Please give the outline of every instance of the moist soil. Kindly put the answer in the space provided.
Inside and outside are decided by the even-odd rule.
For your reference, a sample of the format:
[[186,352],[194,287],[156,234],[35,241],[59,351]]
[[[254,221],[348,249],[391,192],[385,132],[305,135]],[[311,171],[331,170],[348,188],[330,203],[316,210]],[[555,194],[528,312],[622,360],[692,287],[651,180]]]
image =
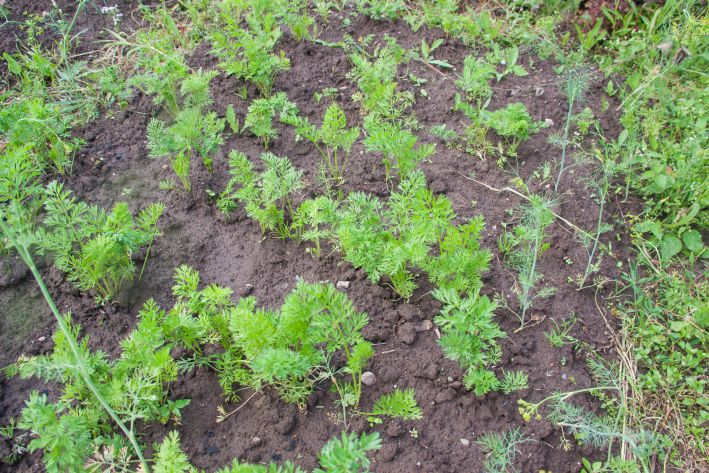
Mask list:
[[[441,307],[430,295],[431,286],[422,273],[419,288],[408,303],[398,300],[385,281],[376,285],[327,248],[320,259],[313,257],[302,244],[261,235],[258,224],[239,210],[227,219],[217,210],[207,191],[220,192],[229,180],[226,155],[234,148],[246,153],[259,169],[263,147],[249,134],[228,137],[214,159],[214,171],[209,173],[199,164],[192,166],[192,193],[159,190],[158,181],[173,177],[164,160],[149,159],[144,139],[148,119],[161,113],[150,98],[137,91],[124,109],[113,108],[75,134],[86,142],[66,183],[83,201],[108,207],[123,199],[134,212],[158,200],[167,206],[160,224],[163,234],[154,245],[142,279],[127,286],[113,307],[97,308],[91,296],[74,289],[48,262],[40,262],[49,288],[62,312],[71,312],[93,349],[102,349],[113,358],[120,353],[119,341],[130,333],[142,304],[151,297],[166,309],[172,306],[173,271],[183,263],[199,269],[204,284],[217,283],[234,289],[234,299],[252,294],[263,307],[278,308],[300,277],[308,281],[349,281],[346,291],[358,310],[370,314],[364,337],[374,343],[376,353],[368,367],[376,376],[376,384],[364,388],[363,407],[395,388],[414,388],[424,416],[422,421],[391,421],[371,428],[363,417],[352,420],[351,431],[379,430],[384,445],[374,456],[372,472],[481,472],[485,453],[475,442],[481,434],[519,427],[532,440],[521,445],[515,464],[524,472],[552,471],[556,473],[580,471],[580,458],[600,458],[604,453],[574,444],[569,451],[562,450],[560,432],[544,419],[525,423],[517,411],[517,399],[536,401],[556,391],[574,390],[592,385],[582,352],[551,346],[543,333],[573,314],[579,319],[570,333],[604,356],[613,357],[610,312],[612,293],[628,252],[624,213],[632,213],[638,205],[614,200],[607,205],[607,221],[615,227],[603,238],[613,238],[613,252],[605,257],[599,274],[609,282],[601,287],[578,290],[571,280],[585,270],[586,251],[571,229],[556,223],[549,229],[550,248],[539,261],[545,284],[559,289],[554,297],[535,303],[530,326],[515,334],[519,322],[511,312],[498,308],[497,320],[509,336],[501,341],[503,359],[496,371],[524,370],[529,376],[529,389],[509,395],[476,396],[461,386],[463,372],[458,364],[445,358],[437,343],[438,329],[416,331],[422,321],[433,319]],[[236,459],[252,462],[292,460],[307,470],[317,466],[317,454],[327,440],[341,432],[333,395],[325,384],[319,387],[303,410],[285,403],[269,390],[242,393],[245,404],[226,404],[214,372],[198,368],[171,385],[171,399],[190,398],[180,424],[146,425],[141,429],[146,446],[160,441],[169,430],[179,430],[183,448],[195,466],[212,472]],[[442,124],[461,133],[468,119],[451,109],[456,91],[454,77],[413,61],[401,67],[399,86],[417,96],[412,110],[420,122],[419,140],[437,143],[437,152],[423,166],[431,189],[450,198],[460,220],[483,214],[486,224],[482,245],[495,255],[484,278],[484,294],[510,296],[515,278],[502,264],[496,241],[522,200],[512,193],[491,190],[464,177],[470,176],[495,188],[507,187],[516,174],[498,167],[493,156],[480,158],[448,147],[429,133],[430,126]],[[554,185],[552,180],[541,182],[532,175],[545,162],[558,160],[561,152],[547,142],[550,135],[562,131],[567,105],[560,78],[553,70],[555,64],[525,53],[519,62],[531,72],[527,77],[507,77],[495,84],[490,110],[522,101],[534,119],[554,122],[519,146],[517,172],[538,193]],[[277,76],[273,91],[284,91],[314,123],[319,123],[328,101],[316,102],[313,93],[332,86],[351,123],[362,124],[359,106],[350,99],[356,89],[347,76],[351,66],[343,50],[293,39],[286,33],[278,46],[291,60],[292,69]],[[51,352],[54,326],[33,279],[13,256],[2,260],[0,366],[24,356]],[[335,18],[330,25],[320,25],[320,39],[337,42],[344,33],[356,37],[373,34],[378,42],[388,33],[407,49],[443,37],[445,43],[434,53],[461,70],[464,57],[474,51],[436,30],[411,31],[404,22],[378,22],[356,16],[346,28]],[[595,229],[598,207],[584,179],[589,177],[589,167],[575,166],[563,176],[557,213],[584,229]],[[343,192],[364,191],[386,198],[389,194],[380,155],[365,152],[360,141],[352,151]],[[316,178],[319,155],[310,143],[295,140],[292,128],[278,124],[279,134],[269,150],[280,156],[288,156],[309,183],[298,201],[322,192]],[[56,398],[60,388],[34,380],[0,379],[0,425],[18,417],[31,390],[41,390]],[[249,103],[237,95],[244,83],[222,74],[211,83],[215,109],[222,117],[229,103],[242,123]],[[594,110],[607,137],[616,137],[619,127],[614,105],[601,112],[602,75],[596,74],[587,103]],[[93,10],[79,17],[77,25],[86,32],[86,52],[95,48],[106,19]],[[0,472],[43,472],[39,453],[25,456],[13,466],[0,465]],[[191,67],[216,68],[206,44],[198,47],[190,61]],[[240,410],[222,423],[216,423],[217,407]],[[11,5],[13,15],[36,9],[30,1]],[[128,18],[135,6],[130,2],[113,1]],[[418,88],[407,80],[408,72],[428,81]],[[5,29],[1,44],[5,51],[15,49]],[[577,402],[592,408],[591,398],[578,397]]]

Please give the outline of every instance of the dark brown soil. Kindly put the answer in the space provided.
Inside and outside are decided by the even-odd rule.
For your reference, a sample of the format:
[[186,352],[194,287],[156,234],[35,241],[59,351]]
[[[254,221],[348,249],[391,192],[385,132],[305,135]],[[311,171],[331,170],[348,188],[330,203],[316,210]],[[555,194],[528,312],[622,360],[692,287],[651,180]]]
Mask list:
[[[544,335],[556,322],[575,314],[579,319],[571,334],[595,346],[598,352],[612,356],[610,335],[599,309],[608,313],[610,290],[620,275],[615,263],[626,261],[628,244],[623,228],[626,203],[612,201],[607,220],[615,225],[612,256],[606,256],[602,274],[611,281],[605,291],[579,290],[567,280],[585,269],[586,252],[572,231],[556,223],[551,230],[551,247],[540,262],[545,284],[559,288],[556,296],[538,303],[533,313],[538,323],[516,334],[517,319],[501,308],[496,317],[509,336],[501,341],[504,357],[498,370],[524,370],[530,377],[530,389],[507,396],[497,393],[479,398],[461,388],[462,371],[458,364],[445,359],[437,343],[436,329],[412,334],[412,324],[435,317],[439,309],[422,274],[420,287],[406,307],[385,284],[372,285],[336,253],[313,259],[298,242],[262,237],[257,224],[239,211],[229,220],[220,215],[206,191],[221,192],[228,179],[226,155],[233,148],[244,152],[257,163],[262,148],[253,136],[230,136],[214,160],[214,173],[194,165],[192,194],[160,191],[157,182],[172,176],[164,161],[147,158],[145,131],[148,120],[159,112],[149,98],[137,92],[127,107],[76,132],[87,142],[67,183],[83,200],[109,207],[119,200],[126,200],[134,211],[154,201],[164,201],[167,209],[161,223],[164,235],[158,240],[142,280],[125,289],[115,310],[98,309],[89,296],[80,294],[48,266],[43,272],[61,311],[71,311],[93,346],[116,356],[120,339],[127,335],[143,302],[151,296],[166,308],[171,306],[172,271],[182,263],[198,268],[205,283],[216,283],[234,288],[236,297],[251,292],[264,307],[279,307],[299,276],[308,281],[351,281],[347,293],[359,310],[366,311],[372,320],[364,333],[377,347],[369,369],[377,375],[377,383],[364,391],[363,407],[395,387],[413,387],[425,415],[421,422],[388,421],[375,428],[383,437],[383,448],[376,454],[373,472],[482,472],[483,453],[476,443],[464,447],[460,439],[476,440],[480,435],[519,426],[533,441],[523,444],[516,463],[523,472],[552,471],[556,473],[579,471],[581,457],[594,458],[604,453],[581,447],[561,450],[559,433],[546,421],[523,422],[517,411],[517,399],[538,400],[552,392],[590,386],[583,354],[551,347]],[[214,372],[199,369],[172,385],[172,397],[193,400],[183,412],[181,425],[148,425],[143,431],[146,445],[160,440],[168,430],[179,430],[184,448],[194,465],[211,472],[237,458],[253,462],[292,460],[305,468],[315,468],[317,452],[342,428],[334,422],[336,411],[328,386],[322,386],[302,413],[267,390],[254,396],[238,413],[219,425],[214,421],[223,397]],[[483,244],[496,254],[484,279],[486,294],[509,294],[514,280],[498,258],[497,239],[521,200],[510,193],[496,193],[463,177],[469,175],[501,189],[515,176],[498,168],[492,157],[482,160],[438,144],[437,153],[423,167],[432,189],[449,197],[461,219],[483,214],[487,223]],[[520,62],[531,71],[529,77],[509,77],[496,84],[490,110],[521,100],[535,120],[552,119],[555,125],[538,133],[519,147],[519,174],[527,181],[544,161],[556,161],[561,153],[547,142],[548,135],[561,130],[567,105],[552,63],[526,55]],[[305,114],[318,123],[327,104],[314,101],[313,93],[330,86],[341,90],[337,98],[351,121],[360,122],[359,108],[350,98],[355,89],[346,76],[351,67],[344,51],[284,37],[279,46],[291,60],[292,70],[279,76],[273,90],[286,92]],[[50,351],[53,325],[33,282],[20,268],[17,275],[0,293],[0,311],[11,316],[1,318],[0,365],[14,361],[20,353],[31,355]],[[427,131],[438,123],[460,131],[466,119],[453,110],[454,80],[413,61],[408,70],[426,80],[427,98],[405,78],[406,66],[401,69],[400,87],[416,92],[414,111],[421,125],[420,139],[437,142]],[[344,31],[337,21],[321,28],[321,39],[333,41],[343,36],[392,35],[406,48],[444,36],[440,31],[411,32],[403,22],[382,23],[356,17]],[[564,176],[558,213],[584,228],[593,229],[598,209],[587,187],[579,181],[589,170],[579,166]],[[363,151],[359,142],[353,150],[345,188],[388,196],[380,157]],[[295,141],[291,128],[279,125],[281,136],[272,143],[272,153],[288,156],[313,184],[319,155],[310,144]],[[31,389],[58,390],[38,382],[3,379],[0,385],[0,425],[17,416]],[[212,90],[218,114],[231,103],[242,121],[249,103],[237,97],[240,82],[221,76],[213,81]],[[600,118],[607,137],[619,131],[614,112],[600,113],[601,80],[594,82],[589,104]],[[449,39],[435,53],[461,70],[464,56],[475,52]],[[28,455],[13,467],[0,466],[0,471],[41,472],[40,455]],[[215,67],[206,46],[196,49],[192,66]],[[11,324],[35,312],[43,313],[21,329]],[[356,419],[354,430],[370,430],[365,419]],[[320,192],[314,183],[301,198]],[[252,446],[254,436],[262,440],[259,446]],[[1,45],[7,51],[6,30]],[[94,25],[90,16],[83,25]],[[546,184],[532,186],[539,192]]]

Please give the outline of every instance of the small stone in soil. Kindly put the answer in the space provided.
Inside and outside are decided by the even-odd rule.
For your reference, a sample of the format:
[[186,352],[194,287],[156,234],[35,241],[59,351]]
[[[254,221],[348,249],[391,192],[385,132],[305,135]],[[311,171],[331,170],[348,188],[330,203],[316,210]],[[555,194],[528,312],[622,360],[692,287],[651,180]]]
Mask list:
[[362,373],[361,379],[362,383],[366,385],[367,386],[371,386],[375,384],[376,382],[376,378],[375,374],[370,371],[369,371]]
[[348,281],[337,281],[336,287],[338,288],[336,289],[347,289],[349,288],[350,282]]
[[419,309],[415,306],[411,304],[403,304],[398,308],[398,312],[401,317],[410,322],[418,320],[420,315]]
[[392,438],[396,438],[400,436],[404,433],[404,430],[400,423],[396,422],[390,422],[385,431],[385,433],[388,437]]
[[287,435],[292,431],[295,426],[296,420],[294,413],[288,413],[282,420],[275,425],[275,429],[279,434],[283,435]]
[[432,321],[428,320],[423,320],[417,324],[415,328],[417,332],[422,332],[431,330],[433,328],[433,324]]
[[438,374],[438,366],[434,363],[429,363],[424,369],[422,372],[422,376],[427,379],[432,380],[436,379],[436,378]]
[[451,383],[450,383],[448,387],[453,389],[457,390],[461,389],[463,385],[462,384],[460,381],[455,381]]
[[464,447],[469,447],[470,445],[470,440],[469,440],[465,438],[461,438],[460,440],[460,444]]
[[251,440],[251,445],[252,447],[256,447],[260,446],[262,442],[261,438],[257,437],[253,437]]
[[396,323],[398,321],[399,315],[397,311],[391,311],[387,313],[384,316],[385,321],[386,321],[392,324]]

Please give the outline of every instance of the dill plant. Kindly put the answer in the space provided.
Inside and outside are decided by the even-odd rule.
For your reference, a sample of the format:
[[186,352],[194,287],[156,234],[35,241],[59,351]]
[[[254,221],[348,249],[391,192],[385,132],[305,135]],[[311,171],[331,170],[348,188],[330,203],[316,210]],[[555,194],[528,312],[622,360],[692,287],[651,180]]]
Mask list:
[[358,127],[347,128],[347,122],[345,114],[341,107],[334,102],[326,110],[320,128],[317,128],[306,118],[292,114],[283,116],[282,121],[294,126],[298,136],[306,139],[315,145],[322,158],[322,170],[327,173],[336,186],[343,183],[350,151],[354,143],[360,135],[360,131]]
[[568,144],[569,140],[568,136],[574,115],[573,114],[575,104],[583,100],[588,89],[591,76],[587,71],[579,70],[572,70],[567,73],[564,89],[567,99],[568,107],[561,144],[562,153],[559,168],[559,172],[555,182],[554,191],[557,191],[560,183],[561,177],[565,169],[565,164]]
[[582,288],[590,276],[599,269],[601,262],[601,258],[597,253],[599,248],[601,235],[612,230],[612,226],[603,222],[604,217],[605,205],[612,187],[612,181],[619,171],[619,166],[612,155],[608,154],[613,152],[609,149],[603,151],[599,150],[595,150],[593,154],[595,158],[594,163],[596,166],[589,178],[585,181],[590,189],[594,190],[595,198],[598,208],[598,213],[595,231],[590,234],[583,232],[579,232],[579,236],[583,245],[586,250],[588,258],[587,264],[583,274],[579,276],[578,286]]
[[500,248],[505,258],[505,263],[518,274],[513,289],[518,301],[518,311],[513,310],[508,304],[504,295],[499,298],[503,305],[518,317],[520,324],[518,331],[524,328],[528,312],[532,307],[535,300],[551,297],[557,290],[551,286],[536,290],[537,284],[542,281],[543,276],[538,270],[538,260],[549,247],[549,243],[545,242],[547,228],[554,222],[553,201],[540,195],[532,195],[529,199],[529,203],[522,206],[520,222],[514,227],[513,232],[505,232],[500,239]]
[[290,228],[286,221],[286,210],[290,216],[294,214],[292,194],[305,186],[302,180],[302,171],[296,170],[286,157],[278,157],[268,152],[260,155],[266,169],[260,174],[255,171],[253,165],[246,155],[233,149],[229,156],[229,166],[232,177],[217,201],[217,206],[226,215],[235,209],[237,202],[241,202],[244,206],[248,215],[258,221],[263,235],[270,231],[274,231],[283,238],[290,236]]
[[[607,452],[605,466],[617,464],[618,459],[615,455],[615,446],[627,451],[630,459],[626,463],[625,467],[632,467],[632,471],[651,471],[651,464],[667,454],[667,440],[662,434],[639,427],[631,427],[629,421],[634,412],[629,395],[627,375],[618,363],[608,362],[596,355],[590,354],[587,359],[587,365],[594,384],[590,387],[564,392],[556,392],[535,403],[518,399],[518,409],[523,419],[528,422],[533,418],[538,419],[543,418],[540,413],[543,407],[547,406],[547,419],[562,432],[562,448],[571,449],[572,442],[565,436],[571,434],[576,443],[596,448],[605,448]],[[582,394],[590,394],[604,402],[604,411],[596,413],[569,401]]]
[[485,473],[509,473],[511,466],[513,471],[519,471],[513,468],[514,459],[520,453],[519,448],[520,444],[530,441],[522,432],[519,428],[514,428],[501,433],[491,433],[483,435],[476,443],[480,444],[486,451],[486,458],[484,462],[484,467]]

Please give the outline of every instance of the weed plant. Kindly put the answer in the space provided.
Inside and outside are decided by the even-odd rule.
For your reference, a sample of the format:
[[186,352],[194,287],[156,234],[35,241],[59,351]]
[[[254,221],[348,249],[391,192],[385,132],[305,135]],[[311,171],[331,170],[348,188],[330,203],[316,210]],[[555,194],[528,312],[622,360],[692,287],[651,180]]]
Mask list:
[[[519,54],[519,48],[515,45],[503,49],[498,46],[496,42],[493,45],[493,50],[487,54],[485,58],[487,63],[494,68],[494,75],[497,81],[498,82],[510,74],[517,76],[523,77],[528,75],[528,73],[523,67],[518,64]],[[500,71],[498,65],[500,65],[504,68]]]
[[539,125],[535,124],[528,113],[524,104],[518,102],[509,104],[505,107],[492,112],[485,110],[480,110],[480,120],[483,125],[493,130],[505,140],[506,148],[505,152],[512,156],[516,156],[518,147],[520,143],[528,139],[531,134],[537,131]]
[[464,64],[462,76],[456,81],[456,85],[465,92],[467,100],[473,102],[478,110],[486,108],[492,96],[493,91],[489,83],[491,79],[495,77],[495,68],[487,62],[480,60],[474,56],[467,56],[464,60]]
[[190,70],[185,61],[185,51],[176,39],[183,36],[170,34],[172,28],[177,29],[169,14],[165,12],[161,15],[155,14],[155,18],[163,21],[153,21],[153,27],[139,30],[133,39],[119,33],[111,32],[112,40],[107,44],[118,51],[123,51],[126,57],[134,61],[134,67],[138,72],[127,81],[132,86],[137,87],[148,95],[153,96],[154,104],[163,106],[173,118],[180,112],[179,89],[181,82],[189,76]]

